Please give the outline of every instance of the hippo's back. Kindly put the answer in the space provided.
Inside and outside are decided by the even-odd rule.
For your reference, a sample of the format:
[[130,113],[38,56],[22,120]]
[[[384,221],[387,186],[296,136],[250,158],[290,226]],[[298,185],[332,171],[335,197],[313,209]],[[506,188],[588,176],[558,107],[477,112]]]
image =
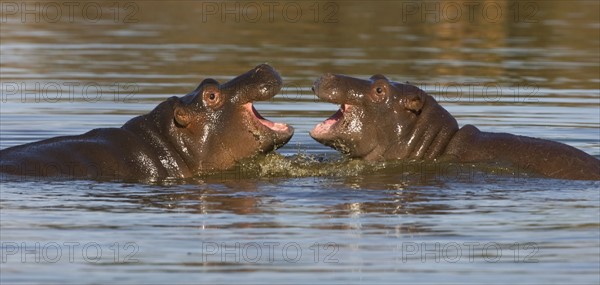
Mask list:
[[0,151],[0,172],[11,175],[40,177],[57,176],[71,178],[87,178],[107,180],[118,179],[138,179],[142,177],[150,177],[158,175],[159,170],[155,165],[155,159],[147,155],[142,143],[139,138],[130,132],[119,128],[93,129],[85,134],[74,136],[62,136],[8,148]]

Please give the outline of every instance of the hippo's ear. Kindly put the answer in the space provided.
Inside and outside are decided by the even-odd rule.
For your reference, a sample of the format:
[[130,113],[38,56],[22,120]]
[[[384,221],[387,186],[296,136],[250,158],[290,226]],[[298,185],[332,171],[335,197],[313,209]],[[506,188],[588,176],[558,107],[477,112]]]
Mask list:
[[187,127],[191,121],[192,118],[188,111],[185,107],[181,106],[176,106],[174,110],[174,119],[178,126]]
[[419,114],[424,104],[422,97],[418,94],[413,93],[405,97],[403,101],[405,109],[409,110],[415,114]]
[[174,101],[173,106],[173,115],[175,123],[179,126],[183,127],[187,127],[190,123],[192,119],[192,116],[189,111],[186,105],[181,102],[179,98],[175,97],[173,97],[169,99]]

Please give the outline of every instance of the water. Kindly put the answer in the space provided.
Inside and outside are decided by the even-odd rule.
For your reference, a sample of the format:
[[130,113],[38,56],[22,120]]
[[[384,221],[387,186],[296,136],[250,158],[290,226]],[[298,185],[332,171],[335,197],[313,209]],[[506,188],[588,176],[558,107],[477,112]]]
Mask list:
[[[277,2],[270,19],[267,2],[241,2],[141,1],[120,3],[103,2],[80,2],[69,18],[69,8],[57,2],[36,2],[40,21],[3,2],[0,53],[2,94],[0,136],[1,148],[60,135],[80,134],[95,127],[119,127],[130,118],[148,111],[169,96],[187,94],[206,76],[225,81],[265,61],[281,72],[286,87],[274,100],[255,104],[265,117],[293,124],[297,134],[276,154],[243,162],[229,172],[154,185],[83,181],[21,180],[2,183],[0,200],[2,253],[0,281],[4,283],[117,284],[146,283],[324,283],[347,284],[384,283],[491,283],[596,284],[600,283],[599,183],[538,178],[505,168],[391,162],[372,164],[350,161],[309,138],[308,131],[338,108],[316,100],[309,87],[321,73],[334,72],[365,78],[380,72],[393,80],[413,82],[435,96],[462,124],[474,124],[484,130],[528,135],[567,143],[598,157],[600,153],[600,21],[597,1],[489,1],[469,12],[466,2],[444,1],[305,2]],[[223,9],[237,9],[242,13],[224,14]],[[421,14],[426,9],[438,9],[439,13]],[[63,13],[56,20],[55,3]],[[101,16],[94,14],[96,6],[104,10]],[[298,8],[304,13],[296,17],[292,12]]]

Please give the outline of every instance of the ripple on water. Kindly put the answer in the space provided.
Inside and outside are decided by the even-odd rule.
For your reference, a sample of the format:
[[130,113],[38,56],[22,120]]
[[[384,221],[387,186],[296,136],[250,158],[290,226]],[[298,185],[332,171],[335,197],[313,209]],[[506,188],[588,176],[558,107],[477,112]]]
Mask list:
[[[255,104],[266,117],[290,123],[297,129],[293,139],[277,153],[243,161],[233,170],[182,180],[171,180],[153,184],[35,179],[2,180],[0,187],[0,235],[2,254],[0,283],[158,283],[313,283],[354,284],[481,283],[600,284],[599,182],[539,178],[499,165],[402,162],[369,163],[348,159],[314,141],[307,132],[339,107],[316,100],[309,87],[326,71],[364,78],[379,73],[399,82],[410,81],[427,90],[463,124],[474,124],[486,131],[509,132],[565,142],[599,156],[598,1],[499,1],[473,8],[503,7],[502,19],[493,23],[464,12],[456,24],[441,15],[440,22],[422,21],[419,12],[402,19],[398,1],[372,1],[296,2],[304,10],[299,22],[281,20],[282,5],[271,6],[277,11],[272,23],[264,9],[261,22],[247,23],[242,14],[239,23],[201,12],[213,4],[201,1],[138,1],[118,4],[99,1],[104,15],[100,22],[82,22],[78,15],[73,22],[23,21],[18,13],[3,13],[1,55],[0,148],[60,135],[80,134],[94,128],[119,126],[134,116],[149,111],[168,97],[185,95],[207,76],[223,82],[260,63],[268,62],[279,70],[286,86],[274,100]],[[25,243],[28,249],[53,243],[63,246],[59,262],[32,261],[33,254],[8,254],[12,245]],[[130,100],[115,100],[115,83],[138,86]],[[81,250],[89,242],[102,248],[101,260],[85,260]],[[109,20],[118,7],[125,17],[137,7],[134,24]],[[57,94],[35,87],[51,83],[63,87],[63,99],[46,103]],[[97,94],[83,87],[94,84],[104,91],[99,100],[88,100]],[[71,262],[65,242],[79,244]],[[252,245],[262,245],[261,259],[249,261],[255,256]],[[453,3],[441,0],[439,9],[451,13]],[[233,9],[235,2],[222,3],[218,9]],[[413,1],[417,10],[435,7]],[[52,16],[52,2],[40,3]],[[212,245],[229,252],[210,254]],[[54,249],[37,251],[52,259]],[[336,22],[324,22],[333,10]],[[266,244],[278,245],[271,256]],[[253,12],[253,3],[239,4]],[[67,84],[78,84],[72,95]],[[512,17],[519,11],[520,22]],[[90,257],[97,247],[88,248]]]

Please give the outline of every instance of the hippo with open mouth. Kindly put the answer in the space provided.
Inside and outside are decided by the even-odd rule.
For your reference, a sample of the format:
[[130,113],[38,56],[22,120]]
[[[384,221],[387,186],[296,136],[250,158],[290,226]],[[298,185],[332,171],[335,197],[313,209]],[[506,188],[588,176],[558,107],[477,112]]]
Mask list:
[[588,180],[600,180],[600,160],[578,149],[558,142],[504,133],[483,132],[469,124],[459,129],[457,122],[454,117],[438,104],[434,98],[415,86],[389,81],[384,75],[374,75],[368,81],[343,75],[325,74],[314,83],[313,90],[318,97],[326,101],[341,105],[340,109],[332,116],[315,127],[309,134],[317,141],[353,157],[372,161],[396,159],[415,160],[438,160],[461,163],[488,162],[508,163],[513,166],[553,178]]
[[172,97],[161,103],[149,113],[132,119],[119,128],[107,128],[95,129],[81,135],[58,137],[8,148],[0,151],[0,171],[8,174],[28,176],[61,176],[71,178],[86,178],[108,180],[154,181],[169,178],[186,178],[205,173],[231,168],[238,160],[274,150],[286,144],[295,132],[288,124],[271,122],[262,117],[253,106],[252,102],[268,100],[276,95],[282,87],[282,79],[270,65],[262,64],[222,85],[214,79],[205,79],[193,92],[181,97]]

